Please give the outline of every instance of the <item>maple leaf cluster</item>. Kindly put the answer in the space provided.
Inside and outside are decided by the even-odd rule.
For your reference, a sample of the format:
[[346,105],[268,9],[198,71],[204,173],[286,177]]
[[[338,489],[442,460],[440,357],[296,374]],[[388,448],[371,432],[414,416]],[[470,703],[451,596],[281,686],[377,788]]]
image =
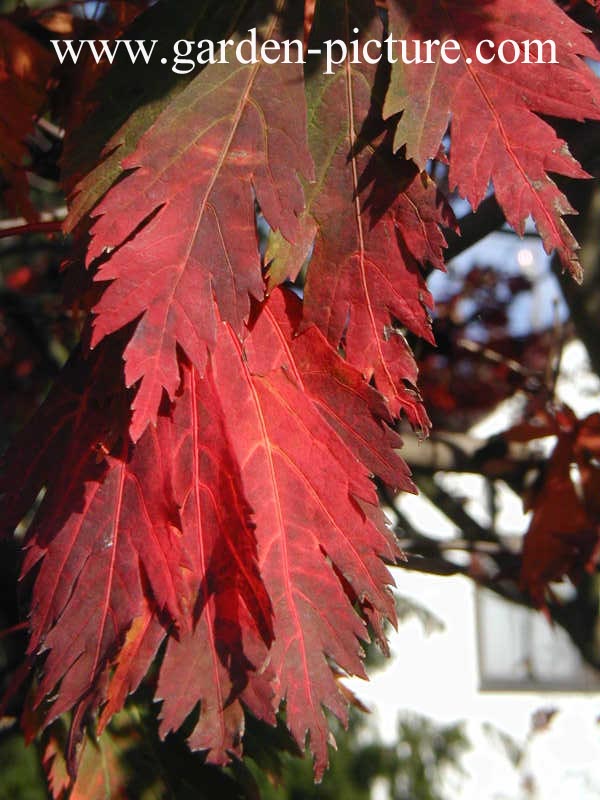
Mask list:
[[[443,267],[444,228],[455,228],[453,215],[425,168],[438,156],[450,121],[449,183],[476,208],[492,182],[507,219],[520,233],[531,214],[547,249],[556,249],[565,267],[579,278],[576,243],[563,219],[572,209],[550,175],[586,176],[545,118],[600,119],[600,85],[582,58],[598,55],[587,35],[551,0],[539,0],[533,10],[514,0],[492,0],[476,5],[457,0],[389,1],[383,13],[369,0],[329,0],[303,4],[284,0],[185,4],[172,0],[115,21],[117,31],[133,17],[129,37],[164,29],[236,40],[254,26],[265,40],[307,36],[312,50],[327,40],[382,39],[385,24],[397,38],[456,38],[464,58],[455,65],[401,64],[388,68],[346,63],[327,76],[318,64],[214,63],[189,79],[160,78],[115,104],[131,73],[87,67],[73,91],[62,168],[70,206],[64,230],[74,234],[74,256],[68,267],[78,304],[89,311],[80,342],[43,404],[4,457],[2,525],[9,534],[36,505],[24,546],[23,579],[32,582],[28,663],[39,667],[30,698],[40,728],[71,712],[67,764],[72,778],[84,725],[95,716],[100,732],[158,661],[154,684],[163,738],[197,713],[187,742],[219,765],[241,754],[246,711],[271,724],[284,701],[286,724],[301,747],[308,741],[319,776],[327,765],[327,710],[346,720],[346,701],[336,675],[364,675],[361,644],[372,634],[384,644],[383,621],[395,619],[388,565],[402,558],[378,504],[374,477],[395,490],[415,491],[394,426],[401,415],[423,433],[431,426],[417,388],[417,367],[405,337],[410,333],[432,342],[430,297],[422,270]],[[558,64],[467,63],[479,39],[524,38],[555,38]],[[20,120],[10,126],[16,142],[25,134]],[[37,113],[35,95],[25,116]]]

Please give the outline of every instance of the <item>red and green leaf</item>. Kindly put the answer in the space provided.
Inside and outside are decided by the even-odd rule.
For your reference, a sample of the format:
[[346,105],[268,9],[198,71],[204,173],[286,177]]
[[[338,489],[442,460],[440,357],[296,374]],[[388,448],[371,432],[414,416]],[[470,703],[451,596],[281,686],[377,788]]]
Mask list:
[[[369,379],[373,376],[378,389],[386,398],[394,415],[404,410],[412,423],[426,429],[429,424],[416,390],[417,368],[399,326],[431,339],[429,311],[433,303],[420,269],[427,262],[442,268],[445,241],[439,225],[452,222],[442,208],[433,182],[411,162],[392,154],[388,132],[379,117],[375,66],[345,64],[332,75],[323,75],[316,64],[307,85],[310,144],[316,171],[316,184],[307,187],[307,212],[303,225],[315,241],[307,275],[304,311],[305,320],[316,324],[335,348],[343,343],[346,358]],[[370,3],[342,0],[319,6],[311,46],[318,49],[329,38],[349,42],[356,27],[362,31],[361,39],[382,37],[382,26]],[[267,255],[273,258],[271,273],[295,275],[301,268],[306,249],[299,253],[280,244]]]
[[[147,425],[155,421],[164,388],[172,399],[180,382],[176,353],[178,344],[202,374],[209,352],[215,345],[217,312],[241,336],[250,308],[250,298],[263,299],[264,289],[255,220],[255,200],[271,226],[293,241],[299,230],[298,216],[304,210],[300,174],[310,178],[312,167],[306,144],[302,65],[288,64],[274,70],[263,62],[243,66],[235,61],[209,65],[162,113],[121,166],[133,172],[114,186],[96,209],[88,262],[107,254],[100,265],[96,279],[111,282],[95,309],[93,344],[141,316],[125,352],[127,386],[141,381],[133,406],[132,437],[137,441]],[[277,14],[270,15],[259,34],[266,39],[283,38]]]

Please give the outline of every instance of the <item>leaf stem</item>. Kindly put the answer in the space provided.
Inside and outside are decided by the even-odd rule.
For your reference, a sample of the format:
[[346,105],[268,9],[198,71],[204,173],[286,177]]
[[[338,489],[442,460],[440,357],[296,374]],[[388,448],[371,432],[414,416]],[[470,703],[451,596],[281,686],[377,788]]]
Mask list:
[[3,238],[18,236],[29,234],[40,233],[48,234],[61,232],[62,224],[61,220],[52,220],[32,222],[11,225],[0,228],[0,239]]
[[13,634],[27,629],[29,623],[25,622],[20,623],[13,626],[0,631],[0,640],[1,640]]

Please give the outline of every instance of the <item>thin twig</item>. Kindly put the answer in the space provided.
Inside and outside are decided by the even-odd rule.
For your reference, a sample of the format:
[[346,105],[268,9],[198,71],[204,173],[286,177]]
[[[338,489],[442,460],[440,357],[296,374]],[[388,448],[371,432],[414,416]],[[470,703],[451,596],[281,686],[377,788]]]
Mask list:
[[30,234],[42,233],[45,234],[60,233],[62,228],[62,220],[53,219],[51,220],[18,224],[6,227],[0,224],[0,239],[4,238],[20,236]]
[[548,389],[550,400],[554,402],[557,383],[560,371],[566,337],[565,332],[565,326],[560,324],[558,306],[558,302],[555,298],[554,303],[554,335],[553,350],[554,348],[553,358],[549,358],[548,365],[550,372],[548,379]]
[[13,634],[28,629],[28,622],[23,622],[13,626],[0,631],[0,640],[1,640]]
[[464,338],[458,339],[458,346],[468,351],[479,355],[487,360],[498,364],[502,364],[515,373],[528,378],[536,378],[541,379],[540,373],[524,366],[515,360],[507,357],[500,353],[476,342]]

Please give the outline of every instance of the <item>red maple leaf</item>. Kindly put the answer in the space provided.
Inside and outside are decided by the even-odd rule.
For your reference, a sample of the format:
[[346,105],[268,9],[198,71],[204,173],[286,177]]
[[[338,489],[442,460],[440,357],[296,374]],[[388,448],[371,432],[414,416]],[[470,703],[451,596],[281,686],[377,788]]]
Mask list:
[[[376,510],[377,498],[367,470],[356,457],[360,433],[352,431],[346,444],[324,415],[340,417],[336,396],[329,391],[327,383],[317,389],[318,405],[304,386],[304,374],[314,377],[313,366],[320,365],[323,349],[330,348],[314,328],[293,339],[286,304],[297,317],[297,298],[276,291],[253,323],[243,356],[240,343],[230,327],[222,327],[215,352],[214,372],[227,420],[236,427],[232,440],[249,504],[254,508],[260,572],[274,608],[274,640],[271,650],[271,665],[275,674],[275,704],[285,697],[288,726],[301,746],[308,730],[317,774],[321,774],[327,763],[328,728],[323,706],[345,719],[345,704],[329,665],[329,658],[348,674],[363,675],[358,641],[367,635],[364,625],[351,604],[354,597],[369,604],[379,615],[394,618],[393,604],[385,586],[391,579],[379,556],[394,560],[398,554]],[[376,437],[381,435],[382,425],[370,411],[369,395],[365,393],[361,403],[363,423],[371,416],[370,427]],[[359,377],[337,356],[340,380]],[[389,439],[387,460],[396,458]],[[316,599],[327,597],[328,614],[323,615],[323,602]],[[340,576],[348,583],[353,597],[349,597]],[[347,429],[351,420],[340,418],[340,424]]]
[[[173,531],[176,514],[170,493],[168,472],[154,469],[160,462],[160,444],[154,430],[133,454],[124,433],[127,425],[127,400],[119,381],[118,357],[104,347],[86,364],[77,353],[15,447],[16,452],[22,452],[35,437],[37,456],[28,461],[7,455],[13,465],[18,466],[3,482],[4,504],[15,516],[22,513],[28,501],[45,486],[46,493],[27,535],[23,575],[37,568],[32,592],[29,653],[36,654],[47,651],[43,675],[35,695],[37,704],[60,682],[61,690],[48,715],[48,721],[79,703],[96,702],[102,697],[102,677],[129,627],[144,606],[143,572],[151,586],[157,607],[179,618],[177,577],[179,556]],[[15,496],[22,501],[11,508]]]
[[[522,235],[527,217],[532,214],[547,250],[556,249],[564,266],[581,280],[581,269],[577,257],[577,244],[562,217],[574,211],[548,173],[552,172],[572,177],[587,176],[542,115],[578,119],[600,119],[597,79],[581,57],[597,58],[597,51],[582,29],[551,0],[539,0],[533,7],[514,0],[490,0],[475,4],[457,0],[425,0],[414,8],[398,0],[389,0],[390,27],[395,39],[408,41],[433,39],[459,41],[460,53],[450,52],[450,58],[458,57],[455,64],[443,63],[438,56],[429,63],[402,64],[398,50],[384,109],[387,118],[403,112],[396,127],[395,148],[406,147],[406,154],[424,168],[428,159],[436,156],[451,117],[450,182],[476,209],[493,181],[494,191],[509,223]],[[536,63],[535,47],[528,64],[522,51],[516,63],[506,65],[497,57],[489,64],[477,60],[477,47],[484,39],[491,41],[481,50],[485,60],[492,57],[503,40],[555,42],[557,63]],[[507,61],[514,55],[509,48]],[[546,47],[545,62],[550,58]]]
[[[505,435],[508,440],[525,442],[552,435],[557,436],[557,443],[537,486],[526,504],[534,513],[524,541],[520,583],[538,606],[545,607],[547,584],[567,576],[577,582],[585,569],[591,570],[596,562],[600,529],[600,508],[597,500],[600,477],[600,471],[597,466],[600,453],[600,415],[594,414],[580,421],[567,406],[540,412],[531,419],[510,429]],[[578,466],[581,484],[579,489],[573,482],[572,468]]]
[[179,510],[185,578],[184,589],[180,595],[189,619],[186,628],[175,638],[170,638],[162,665],[156,698],[162,699],[161,735],[179,727],[199,701],[201,708],[200,718],[188,740],[192,749],[209,750],[209,761],[226,764],[233,752],[240,754],[245,719],[239,696],[261,718],[272,718],[271,693],[262,673],[272,638],[271,607],[267,591],[259,575],[255,540],[250,508],[241,492],[242,481],[225,426],[225,417],[211,371],[201,380],[195,368],[184,365],[182,387],[174,408],[172,420],[164,426],[160,419],[159,428],[167,453],[172,453],[175,502]]
[[[134,172],[112,188],[96,210],[88,263],[111,250],[99,268],[97,280],[112,281],[95,309],[93,344],[136,318],[142,316],[125,352],[127,386],[142,381],[135,399],[131,435],[137,441],[148,423],[155,421],[164,387],[172,399],[180,381],[175,347],[179,344],[201,373],[216,336],[216,310],[241,336],[252,298],[262,299],[264,292],[260,255],[256,239],[255,198],[271,226],[291,240],[296,236],[304,199],[298,175],[312,176],[312,162],[306,146],[302,66],[293,63],[274,70],[264,62],[242,66],[235,60],[209,66],[175,99],[140,140],[134,153],[126,158],[121,166]],[[259,34],[266,39],[283,38],[276,13],[268,18]]]

